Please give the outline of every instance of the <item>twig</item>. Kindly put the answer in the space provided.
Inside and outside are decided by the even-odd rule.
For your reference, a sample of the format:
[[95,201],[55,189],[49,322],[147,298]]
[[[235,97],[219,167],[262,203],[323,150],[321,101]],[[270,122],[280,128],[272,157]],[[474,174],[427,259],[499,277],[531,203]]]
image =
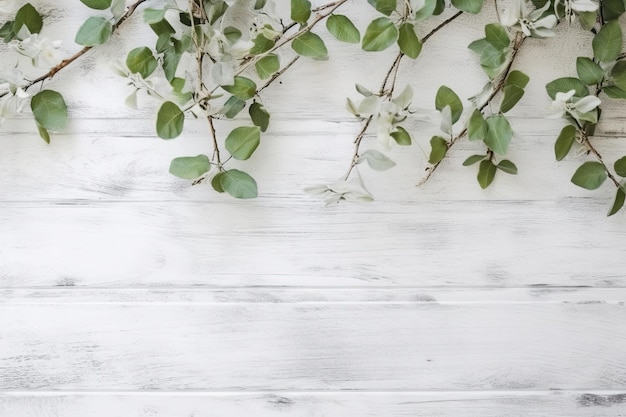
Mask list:
[[300,57],[301,56],[297,55],[284,67],[280,70],[272,75],[272,77],[259,89],[258,89],[256,93],[258,94],[265,89],[270,85],[278,78],[288,70],[291,66],[297,62]]
[[220,152],[219,147],[217,141],[217,137],[216,132],[213,121],[213,117],[211,116],[207,116],[207,118],[211,135],[213,143],[214,149],[213,158],[217,161],[218,167],[221,171],[222,165],[220,157]]

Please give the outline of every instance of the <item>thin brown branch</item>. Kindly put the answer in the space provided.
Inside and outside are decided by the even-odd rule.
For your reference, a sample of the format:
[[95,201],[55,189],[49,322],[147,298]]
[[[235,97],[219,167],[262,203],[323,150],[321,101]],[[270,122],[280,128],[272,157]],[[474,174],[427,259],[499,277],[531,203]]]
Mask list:
[[299,60],[300,56],[298,55],[297,55],[284,67],[280,70],[272,75],[272,77],[259,89],[258,89],[256,93],[258,94],[262,91],[268,87],[277,79],[283,74],[294,64]]
[[422,43],[426,42],[427,40],[444,27],[456,19],[464,13],[461,11],[459,11],[452,16],[441,23],[422,38]]
[[602,156],[597,149],[593,146],[585,129],[581,129],[581,142],[590,153],[593,154],[598,162],[601,163],[605,170],[609,179],[613,182],[616,187],[618,188],[622,187],[619,181],[613,174],[608,167],[604,161]]
[[220,170],[222,169],[222,164],[221,162],[219,146],[217,140],[217,136],[213,121],[213,117],[211,116],[207,116],[207,118],[212,139],[214,148],[213,157],[216,161]]

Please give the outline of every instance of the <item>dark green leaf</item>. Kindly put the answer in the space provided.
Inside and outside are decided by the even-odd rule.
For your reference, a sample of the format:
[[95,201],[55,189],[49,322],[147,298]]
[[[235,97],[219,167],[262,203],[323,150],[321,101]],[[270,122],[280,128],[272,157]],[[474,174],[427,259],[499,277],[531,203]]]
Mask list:
[[438,111],[442,111],[444,107],[449,106],[451,111],[452,121],[453,124],[457,122],[460,118],[462,114],[463,110],[463,106],[461,101],[453,90],[446,86],[441,86],[438,90],[436,95],[435,102],[435,106]]
[[602,89],[603,92],[608,96],[614,99],[626,99],[626,90],[616,86],[607,86]]
[[80,0],[81,2],[91,9],[102,10],[108,9],[111,5],[112,0]]
[[333,14],[327,18],[326,25],[329,32],[338,40],[349,43],[360,43],[360,35],[359,31],[349,18],[343,15]]
[[607,23],[601,28],[592,41],[592,46],[595,58],[603,62],[613,62],[619,55],[622,48],[622,33],[619,21],[612,21]]
[[165,101],[162,105],[159,110],[157,115],[156,128],[158,136],[163,139],[171,139],[180,135],[183,129],[184,121],[184,114],[177,105],[169,101]]
[[255,102],[251,104],[249,110],[249,114],[253,123],[260,128],[261,132],[265,132],[269,125],[270,119],[270,115],[267,111],[262,104]]
[[250,55],[258,55],[268,51],[274,47],[275,41],[271,40],[267,38],[261,34],[259,34],[254,38],[252,47],[250,50]]
[[618,19],[625,11],[625,5],[623,0],[602,0],[600,3],[602,12],[602,16],[605,21],[609,21]]
[[193,157],[179,157],[172,160],[170,165],[169,172],[173,175],[183,179],[194,179],[200,177],[211,169],[211,165],[209,159],[206,155],[201,154]]
[[404,23],[400,26],[399,31],[398,44],[402,53],[411,58],[416,59],[419,55],[422,49],[422,43],[417,36],[415,32],[415,28],[413,24],[408,23]]
[[621,60],[615,63],[611,70],[610,75],[612,82],[616,85],[622,89],[626,89],[626,61]]
[[570,151],[575,139],[577,131],[575,127],[571,125],[566,125],[561,131],[554,145],[555,157],[557,161],[562,160]]
[[54,131],[60,131],[64,129],[67,123],[68,116],[67,113],[67,107],[62,95],[56,91],[50,90],[42,90],[31,98],[31,109],[38,125],[44,129]]
[[396,10],[397,4],[397,0],[368,0],[368,3],[374,7],[378,11],[388,16],[394,11]]
[[481,9],[483,4],[483,0],[452,0],[452,5],[459,10],[465,12],[474,14],[479,13]]
[[175,33],[176,31],[170,24],[166,19],[164,19],[157,23],[149,24],[150,28],[154,31],[157,36],[159,36],[165,33],[170,34],[170,35]]
[[295,22],[297,22],[302,24],[306,24],[311,14],[311,5],[310,1],[306,0],[291,0],[291,19]]
[[518,171],[517,168],[514,163],[508,160],[502,160],[496,167],[502,171],[509,174],[514,175],[516,175]]
[[472,155],[466,159],[463,163],[462,165],[465,166],[470,166],[476,163],[481,161],[486,158],[486,155]]
[[242,171],[236,169],[232,169],[221,173],[220,182],[221,188],[233,197],[242,199],[255,198],[258,196],[257,185],[255,180],[248,174]]
[[162,67],[166,78],[169,82],[175,78],[177,69],[181,58],[183,53],[176,52],[176,48],[169,48],[163,55]]
[[500,108],[500,112],[505,113],[512,109],[519,101],[523,97],[524,93],[524,89],[519,87],[515,85],[506,85],[503,89],[503,93],[504,93]]
[[505,27],[498,23],[492,23],[485,26],[485,30],[486,40],[496,49],[500,51],[508,48],[510,44],[510,39],[507,31]]
[[255,96],[257,87],[255,83],[251,79],[241,76],[234,76],[234,84],[230,86],[222,86],[223,89],[238,98],[245,101]]
[[556,93],[561,92],[565,93],[571,90],[575,90],[575,97],[583,97],[588,95],[589,93],[588,87],[580,80],[578,78],[568,77],[556,79],[550,82],[546,85],[546,90],[549,96],[554,100],[556,97]]
[[431,147],[431,151],[428,162],[433,165],[439,163],[445,156],[447,152],[448,148],[448,142],[444,138],[437,136],[433,136],[430,141]]
[[267,0],[256,0],[254,5],[254,9],[257,10],[261,9],[264,7],[265,7]]
[[266,79],[279,70],[280,66],[279,57],[275,54],[269,54],[258,60],[255,64],[255,66],[257,73],[261,79]]
[[260,128],[256,126],[252,127],[246,126],[242,126],[234,129],[230,132],[225,140],[225,147],[235,159],[244,160],[249,159],[260,143]]
[[529,77],[522,72],[517,70],[512,70],[508,75],[505,82],[505,86],[513,85],[523,89],[526,87],[529,81]]
[[571,182],[578,186],[589,190],[593,190],[599,188],[607,178],[607,173],[602,163],[593,161],[595,162],[585,162],[578,168],[571,179]]
[[582,82],[588,85],[593,85],[601,83],[604,77],[604,70],[596,63],[592,60],[586,57],[578,57],[576,61],[576,65],[577,73],[579,77]]
[[139,73],[144,79],[151,75],[157,67],[157,61],[150,49],[146,47],[139,47],[129,51],[126,61],[127,66],[132,73]]
[[509,123],[505,116],[501,115],[493,115],[486,119],[486,122],[488,126],[487,138],[483,141],[491,150],[500,155],[505,155],[513,135],[513,133]]
[[622,188],[623,187],[618,187],[617,189],[615,198],[612,206],[607,216],[611,216],[617,213],[624,205],[625,200],[626,198],[626,194]]
[[[212,4],[209,7],[205,2],[205,10],[210,24],[212,25],[221,17],[225,14],[229,7],[227,3],[223,1],[211,1]],[[184,14],[188,16],[187,13]],[[198,25],[201,21],[197,23]]]
[[292,41],[292,49],[297,53],[302,56],[318,59],[325,59],[328,55],[327,49],[322,39],[317,35],[311,32],[305,32]]
[[622,177],[626,177],[626,156],[624,156],[616,161],[614,164],[614,167],[616,174]]
[[391,19],[385,17],[381,17],[372,21],[367,27],[362,40],[362,49],[366,51],[381,51],[391,46],[397,41],[399,34],[398,30]]
[[105,43],[109,38],[112,32],[112,26],[110,22],[102,17],[89,17],[78,30],[75,38],[75,42],[80,45],[87,46],[93,46]]
[[13,24],[13,30],[14,34],[18,34],[22,26],[26,26],[31,34],[40,33],[43,26],[43,21],[40,15],[34,7],[29,3],[27,3],[19,9],[15,17]]
[[478,182],[482,189],[485,189],[492,183],[496,173],[497,167],[489,160],[484,160],[480,162],[479,169],[477,176]]
[[0,38],[2,38],[5,43],[8,43],[14,39],[15,39],[16,35],[13,29],[14,21],[8,21],[4,23],[0,29]]
[[38,123],[36,123],[39,135],[45,142],[49,144],[50,142],[50,135],[48,131]]
[[407,146],[411,145],[412,141],[410,134],[402,127],[400,126],[396,126],[396,131],[390,133],[390,136],[394,139],[397,144],[403,146]]
[[468,136],[469,140],[473,141],[478,140],[485,140],[487,136],[488,127],[485,121],[481,112],[477,109],[473,111],[473,112],[469,119],[467,128],[468,130]]
[[212,178],[211,183],[212,186],[214,190],[220,193],[224,193],[224,190],[221,184],[221,180],[223,176],[223,172],[219,172]]
[[234,118],[238,114],[242,111],[246,104],[246,102],[232,95],[224,104],[222,111],[222,113],[226,117],[230,119]]

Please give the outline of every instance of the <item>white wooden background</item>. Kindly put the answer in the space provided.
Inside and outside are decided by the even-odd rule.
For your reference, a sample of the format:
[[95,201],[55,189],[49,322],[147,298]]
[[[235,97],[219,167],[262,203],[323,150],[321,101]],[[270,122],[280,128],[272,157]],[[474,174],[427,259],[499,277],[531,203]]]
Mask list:
[[[123,107],[127,86],[106,67],[133,47],[154,42],[136,14],[109,43],[94,50],[45,85],[64,93],[72,116],[67,130],[45,145],[29,117],[8,120],[0,131],[0,417],[54,417],[373,416],[626,416],[626,214],[605,218],[614,190],[608,183],[595,193],[579,189],[568,181],[581,159],[573,156],[557,164],[551,151],[562,122],[544,118],[550,107],[543,85],[556,77],[575,74],[575,56],[591,54],[589,36],[574,27],[559,26],[557,40],[528,40],[515,66],[532,75],[526,96],[510,116],[517,135],[509,150],[520,171],[517,177],[499,174],[491,188],[483,192],[475,181],[475,168],[461,167],[463,159],[481,149],[476,143],[460,142],[427,185],[415,187],[424,170],[432,126],[424,121],[411,124],[416,144],[390,153],[398,167],[383,173],[360,169],[377,202],[329,206],[302,191],[307,186],[334,180],[346,171],[359,125],[344,109],[345,96],[355,97],[354,81],[376,89],[393,58],[394,51],[367,54],[329,39],[330,61],[313,63],[302,60],[262,97],[274,119],[256,155],[242,166],[259,180],[260,198],[241,202],[213,192],[207,184],[193,186],[166,173],[172,157],[211,152],[205,123],[190,121],[181,138],[167,142],[154,137],[154,103],[144,100],[140,112]],[[483,26],[496,18],[489,1],[480,16],[464,16],[429,40],[417,62],[403,62],[399,83],[412,82],[417,107],[432,110],[437,87],[444,83],[466,98],[480,90],[485,79],[466,44],[482,36]],[[77,1],[35,1],[47,14],[45,35],[64,40],[64,55],[79,50],[72,38],[89,11]],[[597,146],[609,162],[625,154],[626,114],[622,103],[606,103]],[[363,29],[372,15],[364,1],[356,0],[346,10]],[[368,137],[363,146],[377,148],[376,139]],[[219,123],[220,134],[233,126]]]

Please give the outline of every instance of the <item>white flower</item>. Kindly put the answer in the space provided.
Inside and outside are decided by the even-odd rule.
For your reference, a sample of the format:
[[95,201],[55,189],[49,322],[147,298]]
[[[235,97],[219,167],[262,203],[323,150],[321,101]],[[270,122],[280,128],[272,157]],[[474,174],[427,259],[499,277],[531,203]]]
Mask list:
[[566,93],[560,92],[556,93],[552,106],[558,111],[552,117],[562,117],[568,115],[572,116],[577,122],[586,121],[593,123],[597,123],[597,111],[594,110],[601,104],[601,100],[597,97],[593,95],[588,95],[582,98],[574,97],[575,90],[571,90]]
[[555,0],[554,9],[556,14],[557,9],[558,5],[562,2],[565,10],[565,18],[569,23],[573,23],[575,19],[575,13],[586,12],[593,12],[598,10],[599,6],[597,2],[590,0]]
[[522,32],[525,36],[542,37],[551,37],[555,35],[553,30],[557,23],[557,19],[555,15],[549,15],[545,17],[541,17],[551,4],[548,1],[542,8],[530,11],[526,0],[517,0],[516,4],[513,10],[507,9],[502,15],[501,21],[504,25]]
[[305,191],[310,194],[323,196],[326,205],[338,203],[342,200],[356,202],[368,202],[373,201],[372,195],[366,190],[361,182],[342,180],[344,179],[327,184],[318,185],[306,188]]
[[40,64],[50,67],[57,65],[62,59],[58,50],[61,45],[61,41],[52,41],[51,39],[44,37],[40,37],[39,34],[33,34],[23,40],[14,40],[9,43],[9,47],[15,50],[19,53],[31,59],[34,66],[40,66]]
[[3,95],[0,99],[0,124],[2,124],[7,117],[11,117],[17,115],[22,111],[27,99],[30,95],[20,86],[24,81],[22,73],[18,69],[14,69],[0,74],[0,95]]

